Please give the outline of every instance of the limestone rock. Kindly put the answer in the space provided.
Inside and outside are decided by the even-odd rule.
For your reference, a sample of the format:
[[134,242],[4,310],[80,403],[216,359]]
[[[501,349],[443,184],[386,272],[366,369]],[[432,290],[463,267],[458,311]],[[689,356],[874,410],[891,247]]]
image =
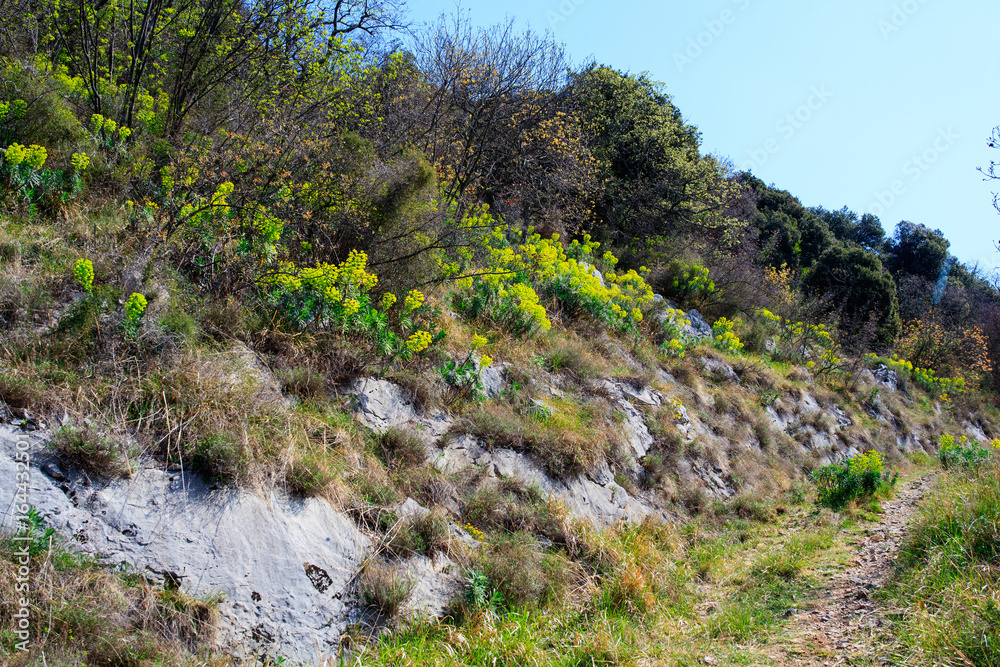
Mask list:
[[883,364],[878,367],[873,373],[875,381],[893,391],[898,391],[898,377],[896,371],[890,369]]
[[403,429],[415,435],[422,440],[430,453],[435,443],[452,428],[453,420],[442,412],[420,417],[406,389],[399,385],[382,379],[368,377],[357,379],[347,387],[347,392],[357,398],[356,418],[374,432],[383,433],[394,427]]
[[[319,499],[295,500],[275,491],[264,497],[238,489],[214,489],[194,474],[175,474],[149,467],[140,469],[132,479],[116,480],[102,486],[88,486],[79,480],[61,483],[31,467],[29,501],[60,534],[71,537],[78,547],[111,564],[122,564],[179,582],[183,590],[194,596],[222,593],[225,599],[220,605],[222,646],[238,653],[280,655],[295,663],[314,661],[335,652],[350,615],[349,601],[342,597],[370,544],[352,522]],[[29,443],[32,461],[44,462],[49,456],[42,437],[17,433],[11,426],[0,426],[0,488],[1,524],[10,528],[13,522],[11,496],[15,490],[17,468],[13,457],[18,440]]]
[[396,384],[377,378],[359,378],[348,387],[348,391],[358,398],[358,419],[369,428],[377,432],[384,432],[395,426],[399,427],[415,421],[417,417],[416,409],[404,388]]
[[485,395],[489,398],[498,398],[503,392],[506,384],[505,377],[505,368],[503,365],[495,364],[480,370],[480,377]]
[[403,608],[404,615],[415,612],[421,614],[437,617],[445,614],[452,600],[461,594],[464,584],[457,564],[445,555],[440,553],[435,553],[433,559],[417,553],[406,560],[405,567],[409,575],[416,582]]
[[685,335],[699,340],[707,338],[711,339],[713,335],[712,327],[697,310],[693,309],[686,312],[686,318],[692,323],[685,327],[684,331]]
[[699,359],[698,362],[706,374],[720,382],[728,382],[737,384],[741,381],[733,368],[723,361],[706,356]]
[[421,506],[417,501],[412,498],[408,498],[396,507],[396,514],[402,521],[408,521],[419,520],[430,514],[430,510]]
[[619,407],[625,416],[623,427],[627,441],[636,459],[644,457],[655,441],[647,427],[641,413],[630,403],[626,401],[620,401]]

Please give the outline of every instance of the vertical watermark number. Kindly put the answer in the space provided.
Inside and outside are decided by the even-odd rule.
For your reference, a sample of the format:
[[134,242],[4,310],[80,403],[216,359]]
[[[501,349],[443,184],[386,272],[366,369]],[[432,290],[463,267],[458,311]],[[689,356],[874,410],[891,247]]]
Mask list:
[[17,568],[15,578],[15,593],[13,618],[15,622],[14,634],[19,641],[15,643],[16,650],[27,652],[30,646],[31,628],[29,606],[30,583],[29,582],[31,555],[29,547],[31,536],[29,513],[31,508],[29,502],[30,462],[29,441],[19,440],[15,444],[16,484],[13,508],[14,524],[21,527],[13,536],[14,544],[13,560]]

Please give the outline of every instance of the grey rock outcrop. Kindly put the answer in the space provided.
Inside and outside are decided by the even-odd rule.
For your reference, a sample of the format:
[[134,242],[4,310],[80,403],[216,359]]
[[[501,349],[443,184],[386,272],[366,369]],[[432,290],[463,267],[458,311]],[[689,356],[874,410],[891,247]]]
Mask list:
[[697,361],[707,375],[719,382],[725,382],[738,384],[740,380],[734,369],[725,362],[706,356],[701,358]]
[[503,392],[506,384],[505,369],[504,365],[495,364],[480,370],[480,377],[486,397],[491,398],[498,398]]
[[876,382],[893,391],[898,391],[898,377],[896,371],[890,369],[884,365],[880,365],[872,374]]
[[406,389],[399,385],[382,379],[368,377],[355,380],[347,389],[348,394],[355,396],[357,400],[356,416],[360,422],[370,429],[378,433],[383,433],[391,428],[400,428],[408,431],[419,437],[429,449],[452,427],[453,421],[445,414],[440,412],[425,416],[419,415],[416,407]]
[[[370,544],[353,523],[320,499],[294,500],[277,491],[261,496],[238,489],[214,489],[192,473],[171,473],[155,468],[140,468],[134,477],[91,486],[81,481],[59,480],[50,466],[48,475],[33,465],[30,472],[29,504],[37,508],[47,522],[79,547],[106,562],[181,582],[181,589],[198,598],[221,593],[225,600],[220,605],[222,647],[239,655],[280,655],[293,662],[317,661],[334,653],[353,613],[347,590]],[[44,437],[25,434],[8,425],[0,425],[0,510],[4,511],[0,524],[13,527],[12,503],[17,469],[13,456],[17,441],[28,441],[34,464],[50,463]]]
[[642,500],[634,497],[614,481],[614,477],[607,465],[600,465],[589,474],[577,475],[564,480],[553,479],[530,455],[507,448],[496,448],[491,450],[471,436],[464,436],[451,443],[438,454],[434,462],[440,471],[455,472],[469,466],[481,466],[491,477],[508,477],[539,488],[542,492],[563,502],[569,511],[596,524],[610,525],[622,521],[640,521],[653,511]]
[[690,321],[690,325],[686,326],[684,331],[685,335],[695,339],[700,340],[713,337],[712,327],[697,310],[693,309],[686,312],[686,318]]

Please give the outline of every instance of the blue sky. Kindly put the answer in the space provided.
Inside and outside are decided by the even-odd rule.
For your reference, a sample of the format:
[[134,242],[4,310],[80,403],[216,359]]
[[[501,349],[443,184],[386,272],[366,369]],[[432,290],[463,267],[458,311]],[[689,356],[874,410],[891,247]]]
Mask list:
[[[901,219],[943,230],[959,260],[1000,269],[1000,255],[992,243],[1000,237],[1000,217],[992,205],[992,190],[1000,190],[1000,182],[986,184],[976,168],[1000,156],[985,145],[993,127],[1000,124],[1000,89],[994,80],[1000,69],[1000,3],[995,0],[844,0],[820,3],[783,0],[713,0],[695,3],[676,0],[511,0],[501,3],[484,0],[462,0],[474,23],[488,26],[511,16],[539,32],[550,30],[577,64],[589,59],[663,82],[687,120],[701,129],[704,151],[728,157],[738,169],[751,169],[758,177],[798,196],[805,205],[876,213],[889,234]],[[410,20],[419,23],[455,9],[454,0],[409,0]]]

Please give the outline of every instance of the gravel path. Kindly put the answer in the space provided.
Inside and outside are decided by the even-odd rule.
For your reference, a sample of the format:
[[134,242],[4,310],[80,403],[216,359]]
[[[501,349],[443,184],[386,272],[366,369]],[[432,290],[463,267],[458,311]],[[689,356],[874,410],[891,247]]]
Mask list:
[[780,665],[866,665],[891,664],[892,660],[883,653],[889,648],[884,639],[882,612],[878,603],[871,599],[873,592],[887,584],[897,552],[920,500],[932,486],[936,477],[931,474],[909,482],[897,489],[896,497],[881,504],[884,511],[879,521],[851,541],[855,551],[848,567],[829,574],[826,584],[790,624],[789,639],[784,642],[779,653],[771,656]]

